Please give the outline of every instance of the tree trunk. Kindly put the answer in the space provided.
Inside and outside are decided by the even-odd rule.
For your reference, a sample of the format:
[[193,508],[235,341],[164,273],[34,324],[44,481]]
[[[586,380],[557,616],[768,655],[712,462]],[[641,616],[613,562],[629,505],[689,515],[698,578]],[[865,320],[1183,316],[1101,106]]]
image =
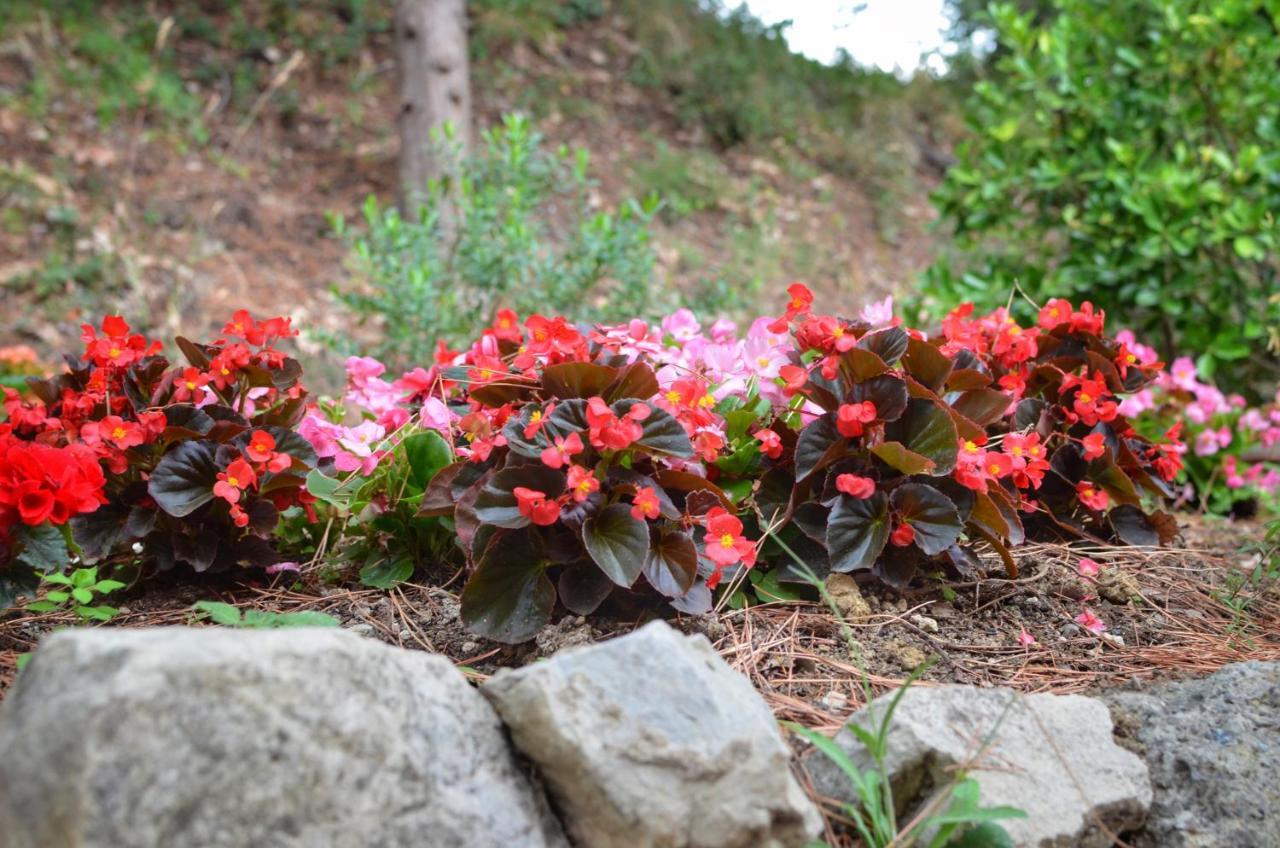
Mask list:
[[433,139],[433,132],[448,123],[452,125],[454,142],[465,151],[470,141],[470,88],[467,31],[466,0],[395,0],[395,38],[398,68],[400,154],[399,159],[399,200],[402,211],[409,215],[426,191],[429,180],[449,172],[452,160]]

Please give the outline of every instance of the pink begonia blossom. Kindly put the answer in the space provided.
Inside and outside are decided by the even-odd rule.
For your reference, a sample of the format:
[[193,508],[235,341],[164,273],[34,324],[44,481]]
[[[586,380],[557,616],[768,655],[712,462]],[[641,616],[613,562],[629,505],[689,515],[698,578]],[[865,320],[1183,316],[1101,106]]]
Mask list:
[[1083,611],[1074,618],[1074,621],[1089,632],[1097,635],[1105,632],[1108,628],[1106,624],[1101,618],[1096,615],[1092,609],[1086,607]]
[[670,315],[662,319],[661,326],[664,333],[678,342],[685,342],[699,335],[701,331],[701,325],[692,311],[686,308],[680,308]]
[[1175,387],[1190,391],[1196,383],[1197,377],[1197,370],[1193,361],[1188,357],[1180,357],[1175,360],[1170,368],[1169,377]]
[[870,324],[875,328],[886,326],[895,323],[893,311],[894,299],[892,295],[887,295],[882,301],[870,303],[863,307],[860,314],[861,319]]
[[354,427],[343,428],[344,432],[338,437],[338,443],[343,449],[334,456],[334,467],[339,471],[345,472],[359,470],[364,476],[373,472],[385,452],[377,449],[387,434],[384,428],[375,422],[366,421]]
[[1267,429],[1269,425],[1266,419],[1258,408],[1250,408],[1243,413],[1238,422],[1238,427],[1243,431],[1247,431],[1260,432]]
[[1094,560],[1090,558],[1080,558],[1077,569],[1080,576],[1088,578],[1096,577],[1100,571],[1100,565]]
[[1217,430],[1205,429],[1196,435],[1194,451],[1197,456],[1212,456],[1230,444],[1232,439],[1231,432],[1225,425]]
[[715,321],[710,329],[710,333],[712,340],[718,343],[725,343],[732,340],[736,333],[736,324],[731,320],[724,318],[720,318]]
[[448,407],[444,402],[437,398],[428,398],[423,404],[419,416],[419,420],[422,426],[428,429],[435,430],[447,435],[453,422],[459,418]]
[[1145,388],[1123,399],[1117,408],[1118,413],[1126,417],[1134,417],[1155,407],[1155,401],[1153,393],[1150,389]]
[[1152,348],[1138,342],[1131,330],[1125,329],[1116,333],[1116,340],[1124,344],[1128,350],[1137,356],[1139,363],[1143,365],[1150,365],[1159,361],[1158,353]]

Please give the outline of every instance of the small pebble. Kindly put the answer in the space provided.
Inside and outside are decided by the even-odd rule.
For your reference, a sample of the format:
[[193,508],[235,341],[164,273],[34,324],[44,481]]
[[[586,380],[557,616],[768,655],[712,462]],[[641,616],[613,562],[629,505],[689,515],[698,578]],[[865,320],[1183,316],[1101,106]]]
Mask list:
[[460,644],[459,649],[462,653],[469,655],[474,653],[479,647],[477,643],[473,641],[465,641]]
[[398,637],[401,641],[407,641],[411,640],[413,635],[411,631],[407,627],[399,630]]
[[1116,647],[1123,647],[1125,644],[1123,637],[1118,634],[1112,633],[1101,633],[1101,638],[1108,643]]
[[920,629],[926,632],[935,634],[939,632],[939,623],[934,619],[923,615],[917,614],[911,617],[911,622]]
[[374,626],[368,623],[361,622],[350,626],[347,629],[351,632],[360,636],[368,637],[373,635],[374,631]]
[[837,690],[833,690],[828,692],[822,697],[821,701],[823,705],[832,710],[837,711],[843,710],[847,706],[848,698],[846,694]]

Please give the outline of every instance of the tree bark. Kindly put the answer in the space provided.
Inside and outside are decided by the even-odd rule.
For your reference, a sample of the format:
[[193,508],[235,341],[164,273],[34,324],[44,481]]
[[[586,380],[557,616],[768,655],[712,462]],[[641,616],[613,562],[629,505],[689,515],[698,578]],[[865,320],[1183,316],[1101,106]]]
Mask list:
[[452,125],[454,143],[465,150],[470,144],[471,113],[466,0],[396,0],[394,29],[398,70],[400,152],[399,157],[399,201],[402,212],[409,215],[427,190],[428,180],[447,174],[454,159],[433,140],[433,132],[448,123]]

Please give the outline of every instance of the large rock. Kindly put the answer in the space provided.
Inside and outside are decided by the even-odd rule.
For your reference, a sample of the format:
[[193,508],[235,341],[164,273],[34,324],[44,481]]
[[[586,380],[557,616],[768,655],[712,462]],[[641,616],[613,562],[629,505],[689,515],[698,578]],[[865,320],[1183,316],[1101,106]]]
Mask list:
[[588,848],[780,848],[805,845],[820,829],[819,815],[789,771],[790,752],[769,709],[749,682],[720,659],[704,636],[685,637],[660,621],[606,643],[564,650],[548,661],[497,675],[482,687],[509,727],[516,745],[540,767],[572,838]]
[[336,630],[235,631],[212,629],[163,628],[147,630],[79,630],[57,633],[44,641],[0,710],[0,844],[8,848],[173,848],[177,846],[312,846],[366,848],[373,846],[562,846],[564,838],[541,797],[518,767],[494,710],[447,660],[437,656],[403,651]]
[[[972,764],[967,773],[980,784],[982,806],[1006,805],[1022,809],[1028,817],[1000,822],[1018,846],[1084,846],[1100,848],[1114,844],[1101,825],[1118,834],[1141,826],[1153,796],[1145,765],[1137,756],[1118,746],[1112,739],[1112,722],[1106,706],[1094,699],[1072,695],[1020,695],[1010,690],[957,686],[915,687],[905,692],[889,727],[886,771],[895,790],[895,800],[904,808],[918,806],[954,776],[953,766]],[[855,800],[848,778],[816,750],[804,761],[819,793],[848,802]],[[835,739],[861,769],[870,769],[873,761],[855,735],[844,729]],[[882,716],[892,695],[884,695],[852,718],[868,730],[877,725],[869,715]]]
[[1155,792],[1150,818],[1139,844],[1173,848],[1273,848],[1280,845],[1280,674],[1280,663],[1251,662],[1227,666],[1207,678],[1159,685],[1139,692],[1116,692],[1106,696],[1120,725],[1130,731],[1144,749]]

